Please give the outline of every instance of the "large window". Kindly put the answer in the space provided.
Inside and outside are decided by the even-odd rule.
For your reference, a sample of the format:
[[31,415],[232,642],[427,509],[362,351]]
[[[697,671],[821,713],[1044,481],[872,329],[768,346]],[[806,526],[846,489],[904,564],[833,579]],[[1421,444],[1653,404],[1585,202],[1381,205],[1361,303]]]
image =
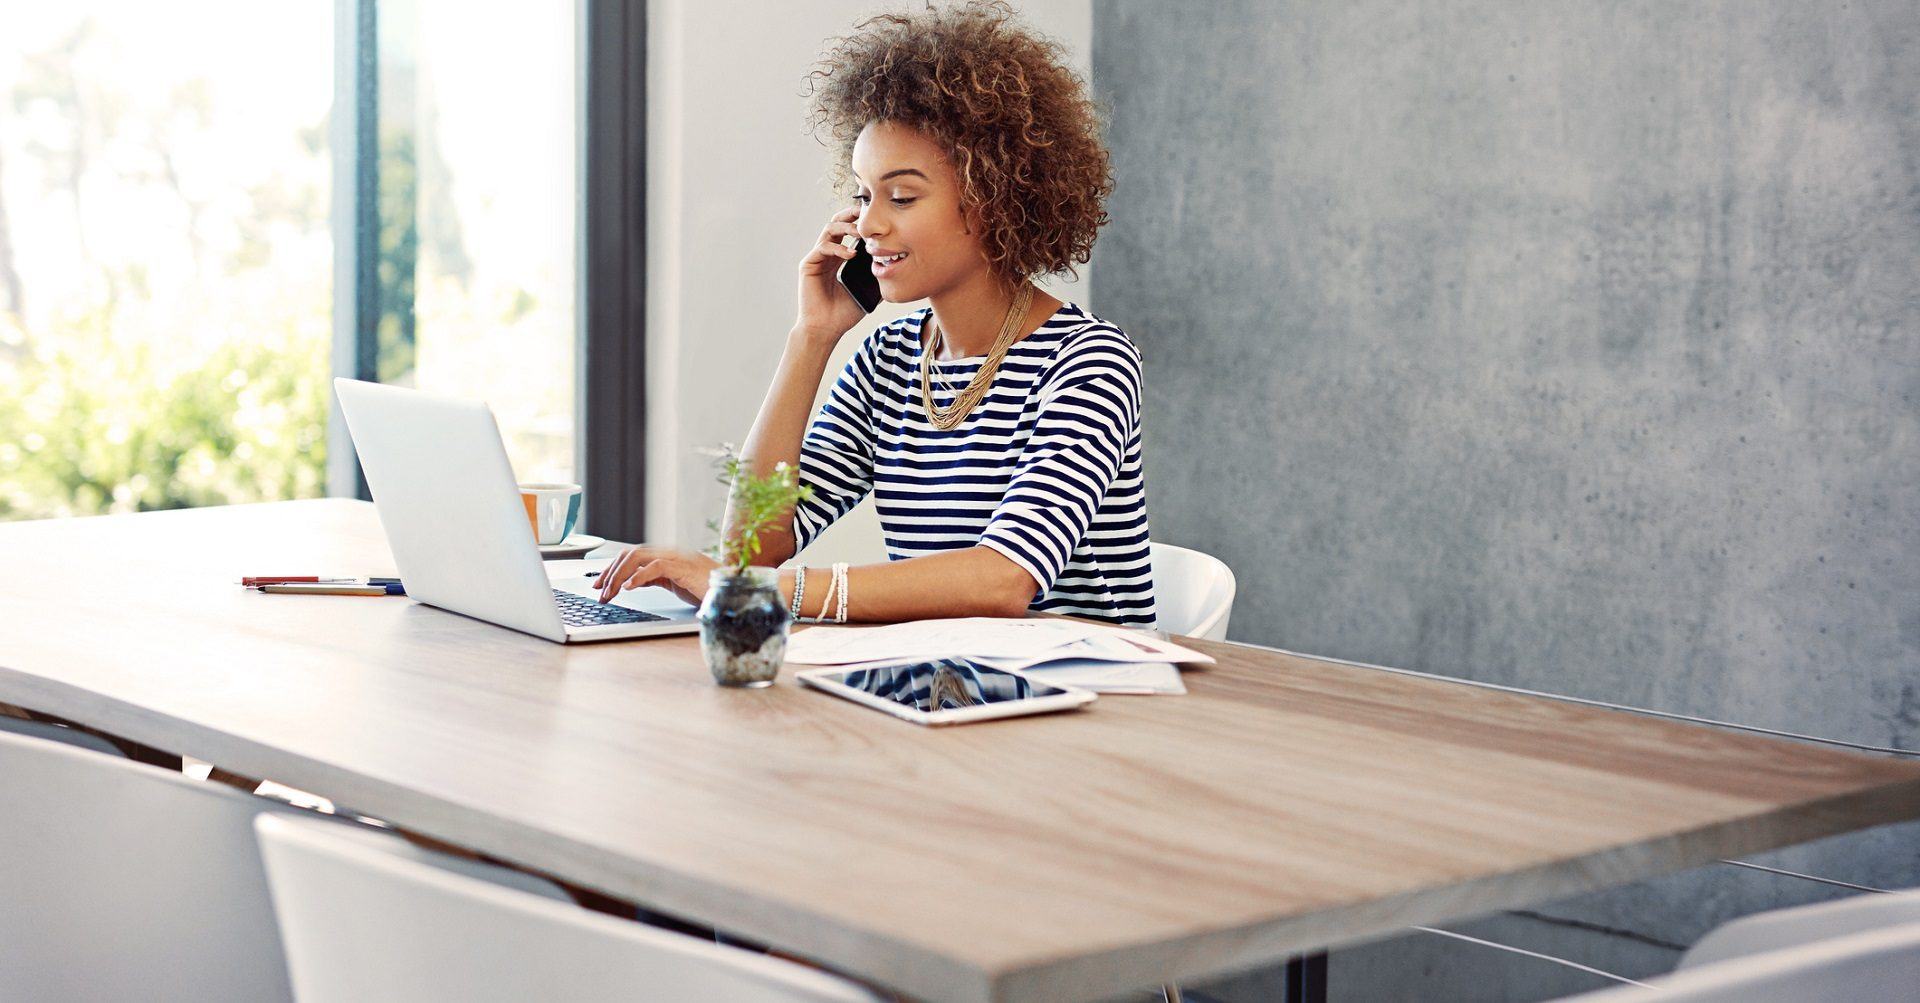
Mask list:
[[173,4],[87,3],[0,5],[0,518],[15,519],[315,496],[324,492],[331,291],[329,112],[333,91],[332,10],[324,4],[200,3],[189,17]]
[[[352,494],[359,488],[349,448],[330,412],[331,375],[354,375],[487,402],[494,409],[517,474],[524,480],[589,480],[580,466],[584,327],[608,330],[621,355],[594,371],[617,414],[596,435],[621,435],[595,462],[625,464],[601,482],[625,503],[641,485],[617,483],[637,469],[639,356],[639,148],[644,16],[641,0],[475,5],[446,0],[159,4],[84,0],[69,4],[0,4],[0,520]],[[612,221],[593,223],[603,279],[582,281],[584,178],[585,61],[601,52],[612,85],[600,132],[611,143]],[[598,288],[618,284],[623,297],[586,326]]]
[[373,42],[378,55],[372,102],[378,125],[377,191],[360,193],[377,205],[379,224],[377,375],[382,381],[487,401],[494,410],[517,474],[524,480],[574,480],[578,174],[575,15],[571,4],[474,4],[454,0],[378,0]]

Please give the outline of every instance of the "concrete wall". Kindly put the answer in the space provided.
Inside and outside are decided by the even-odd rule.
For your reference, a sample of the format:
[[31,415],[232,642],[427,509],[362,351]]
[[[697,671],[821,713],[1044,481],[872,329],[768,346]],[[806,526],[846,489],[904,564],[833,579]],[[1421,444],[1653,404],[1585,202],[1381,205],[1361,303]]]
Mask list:
[[[1226,555],[1240,577],[1235,639],[1875,743],[1920,746],[1920,114],[1920,2],[1418,2],[1168,4],[1115,0],[1094,8],[1095,92],[1113,107],[1119,185],[1096,279],[1102,312],[1130,331],[1147,356],[1148,501],[1157,538]],[[1634,975],[1660,971],[1711,923],[1753,909],[1823,896],[1815,887],[1720,866],[1467,927]],[[1386,942],[1334,957],[1336,998],[1535,999],[1597,985],[1590,978],[1427,937]],[[1920,830],[1908,827],[1830,841],[1771,858],[1852,881],[1920,886]]]
[[[699,549],[712,542],[705,524],[724,510],[724,492],[698,448],[745,441],[797,312],[797,265],[839,204],[826,186],[827,150],[804,131],[804,78],[833,36],[843,35],[870,13],[918,5],[824,0],[719,4],[658,0],[649,5],[648,376],[649,410],[647,519],[650,541]],[[1090,0],[1029,0],[1018,5],[1029,26],[1067,45],[1082,76],[1089,72]],[[809,564],[886,559],[870,500],[848,515],[808,550]],[[871,329],[926,304],[885,304],[844,338],[820,396]],[[1050,283],[1049,291],[1092,308],[1084,289],[1090,270],[1083,269],[1078,283]]]

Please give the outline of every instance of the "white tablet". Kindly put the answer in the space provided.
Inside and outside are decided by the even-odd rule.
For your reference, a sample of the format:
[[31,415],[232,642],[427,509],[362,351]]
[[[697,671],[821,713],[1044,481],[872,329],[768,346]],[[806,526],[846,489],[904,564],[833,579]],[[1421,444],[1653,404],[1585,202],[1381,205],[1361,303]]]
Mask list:
[[1096,693],[1069,686],[1046,683],[1012,672],[987,667],[962,659],[943,659],[855,669],[822,668],[796,673],[802,683],[923,725],[944,725],[1064,710],[1095,701]]

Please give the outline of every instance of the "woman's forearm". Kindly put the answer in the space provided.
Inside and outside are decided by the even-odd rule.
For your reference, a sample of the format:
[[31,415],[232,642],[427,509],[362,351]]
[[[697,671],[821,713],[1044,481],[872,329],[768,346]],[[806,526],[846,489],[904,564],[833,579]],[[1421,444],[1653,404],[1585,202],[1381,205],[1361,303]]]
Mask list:
[[[797,328],[790,333],[770,387],[741,451],[742,459],[755,476],[766,476],[781,462],[797,467],[814,402],[834,346]],[[764,566],[776,566],[793,556],[792,513],[790,509],[779,516],[774,527],[761,533],[762,552],[753,563]],[[736,515],[730,500],[723,521],[728,539],[733,536]]]
[[[919,619],[973,616],[1017,617],[1025,615],[1038,588],[1032,575],[991,547],[977,546],[963,550],[850,568],[847,573],[847,622],[894,622]],[[802,600],[801,615],[834,617],[840,602],[835,598],[832,609],[825,606],[832,579],[830,567],[808,567]],[[791,609],[797,571],[791,569],[779,573],[780,593]]]

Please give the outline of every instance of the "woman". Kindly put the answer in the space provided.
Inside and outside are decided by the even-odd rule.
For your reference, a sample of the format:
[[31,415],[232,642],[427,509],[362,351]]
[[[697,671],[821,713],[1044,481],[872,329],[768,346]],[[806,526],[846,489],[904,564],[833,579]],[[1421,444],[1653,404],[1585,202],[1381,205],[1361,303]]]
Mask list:
[[[1151,628],[1155,620],[1140,442],[1141,366],[1139,351],[1119,328],[1037,289],[1030,280],[1087,262],[1113,182],[1083,82],[1061,64],[1059,46],[1026,33],[1003,3],[977,3],[871,18],[833,48],[813,74],[812,123],[836,141],[835,180],[855,203],[832,216],[799,267],[799,312],[770,390],[741,452],[757,474],[791,463],[815,495],[792,513],[790,532],[763,534],[762,565],[783,564],[872,490],[891,560],[850,570],[790,569],[778,577],[783,596],[804,615],[875,621],[1053,611]],[[809,430],[808,415],[834,346],[865,314],[837,281],[837,269],[856,254],[845,237],[866,242],[883,297],[892,303],[927,299],[931,306],[874,331],[847,365]],[[696,553],[643,546],[626,551],[603,579],[602,599],[628,588],[662,584],[697,603],[716,562]]]

